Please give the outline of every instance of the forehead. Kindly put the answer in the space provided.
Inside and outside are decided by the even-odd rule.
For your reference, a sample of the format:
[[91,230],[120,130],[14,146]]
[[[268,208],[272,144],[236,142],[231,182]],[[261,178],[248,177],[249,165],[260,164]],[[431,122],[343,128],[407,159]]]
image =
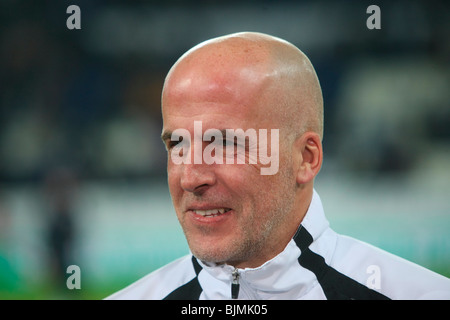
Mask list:
[[[232,48],[232,50],[209,50],[205,52],[201,52],[193,57],[188,57],[173,68],[166,79],[162,100],[163,123],[171,122],[172,118],[184,119],[193,118],[197,120],[203,117],[228,117],[232,119],[238,118],[256,121],[263,115],[267,116],[268,108],[273,90],[273,71],[265,61],[264,52],[256,54],[251,54],[244,48]],[[239,50],[237,54],[233,50]]]

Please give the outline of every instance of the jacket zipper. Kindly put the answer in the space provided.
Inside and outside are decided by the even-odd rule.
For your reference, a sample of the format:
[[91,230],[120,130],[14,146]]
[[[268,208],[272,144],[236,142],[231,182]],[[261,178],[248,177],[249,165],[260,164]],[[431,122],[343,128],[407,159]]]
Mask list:
[[232,299],[238,299],[240,286],[239,283],[239,276],[240,276],[237,268],[236,267],[232,273],[233,281],[232,279],[231,291],[231,295]]

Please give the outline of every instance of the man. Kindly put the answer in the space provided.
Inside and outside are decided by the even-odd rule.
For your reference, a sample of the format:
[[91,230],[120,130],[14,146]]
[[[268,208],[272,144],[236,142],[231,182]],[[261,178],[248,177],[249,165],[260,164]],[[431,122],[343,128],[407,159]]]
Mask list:
[[[192,253],[148,275],[108,298],[116,299],[421,299],[450,298],[450,280],[357,240],[337,234],[328,227],[319,196],[312,186],[322,164],[323,104],[320,85],[313,67],[307,57],[293,45],[281,39],[258,33],[237,33],[204,42],[185,53],[172,68],[166,78],[162,94],[163,140],[168,150],[168,183],[175,209]],[[277,164],[270,174],[262,174],[262,169],[267,168],[269,153]],[[244,132],[244,138],[237,133],[230,143],[227,139],[230,132]],[[252,139],[251,132],[259,132],[258,140]],[[246,161],[238,163],[237,156],[242,156]],[[233,153],[224,152],[231,144]],[[264,148],[267,153],[252,152]],[[216,161],[201,158],[214,156]]]

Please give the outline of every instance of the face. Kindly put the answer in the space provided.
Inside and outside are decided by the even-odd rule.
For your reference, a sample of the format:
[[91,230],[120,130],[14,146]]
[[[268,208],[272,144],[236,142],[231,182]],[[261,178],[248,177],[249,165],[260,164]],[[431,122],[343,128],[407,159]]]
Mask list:
[[[273,252],[277,251],[286,235],[288,217],[292,212],[294,205],[295,178],[293,172],[289,143],[284,140],[286,133],[273,116],[268,116],[276,105],[276,99],[271,99],[266,93],[273,89],[264,81],[259,81],[260,74],[253,74],[254,79],[248,78],[253,71],[240,68],[239,75],[233,73],[225,75],[219,79],[205,74],[182,69],[167,80],[163,94],[163,135],[180,128],[187,130],[192,138],[192,142],[188,149],[193,159],[194,121],[202,121],[202,134],[209,129],[255,129],[257,133],[259,129],[279,129],[279,171],[273,175],[261,175],[261,167],[268,167],[258,162],[251,165],[248,160],[249,150],[246,150],[247,161],[243,164],[233,163],[227,164],[224,156],[224,164],[207,163],[175,164],[170,155],[173,148],[178,148],[169,139],[165,141],[168,151],[168,183],[176,213],[187,239],[190,249],[195,256],[204,261],[219,263],[225,262],[235,266],[256,267],[274,256]],[[210,142],[202,141],[202,149],[206,148]],[[240,77],[244,72],[245,78]],[[269,135],[267,141],[271,141]]]

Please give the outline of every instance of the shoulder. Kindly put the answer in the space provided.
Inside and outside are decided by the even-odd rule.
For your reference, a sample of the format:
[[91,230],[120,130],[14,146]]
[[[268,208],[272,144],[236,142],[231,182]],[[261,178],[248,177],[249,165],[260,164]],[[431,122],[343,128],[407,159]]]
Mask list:
[[185,284],[196,276],[192,263],[192,255],[189,254],[174,261],[150,273],[121,290],[107,297],[106,300],[158,300],[162,299],[175,289]]
[[331,262],[332,266],[338,271],[351,277],[362,284],[383,294],[392,299],[450,299],[450,279],[443,276],[407,260],[364,242],[347,236],[337,235],[336,247]]

